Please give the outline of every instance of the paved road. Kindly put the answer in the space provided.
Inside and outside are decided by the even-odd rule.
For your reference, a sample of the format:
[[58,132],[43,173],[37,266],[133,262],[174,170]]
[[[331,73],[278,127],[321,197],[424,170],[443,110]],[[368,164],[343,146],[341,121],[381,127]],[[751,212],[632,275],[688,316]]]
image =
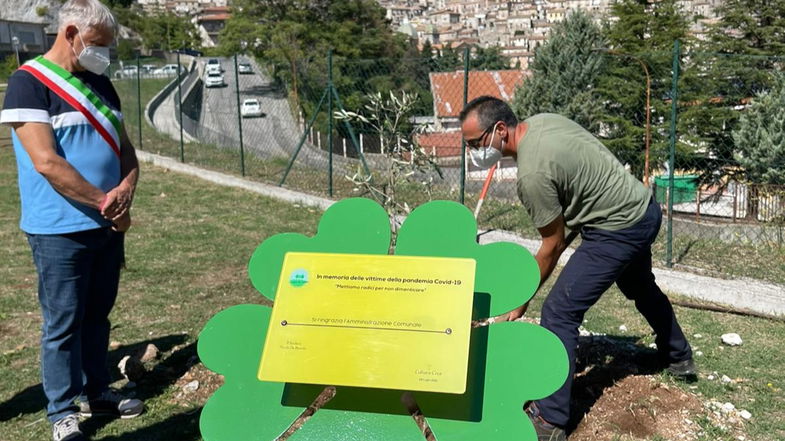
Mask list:
[[[252,60],[240,58],[238,62],[249,62],[253,65],[254,74],[242,74],[238,76],[240,87],[240,102],[248,98],[259,99],[264,115],[260,117],[242,119],[243,141],[245,149],[265,158],[291,158],[302,134],[302,129],[292,115],[285,91],[275,87],[273,80],[265,75]],[[236,89],[233,59],[219,58],[224,72],[225,87],[204,88],[199,136],[200,140],[226,146],[239,146],[239,138]],[[327,154],[316,147],[306,143],[296,159],[298,164],[307,164],[317,167],[326,167]],[[347,166],[353,162],[334,155],[334,164],[337,168]]]

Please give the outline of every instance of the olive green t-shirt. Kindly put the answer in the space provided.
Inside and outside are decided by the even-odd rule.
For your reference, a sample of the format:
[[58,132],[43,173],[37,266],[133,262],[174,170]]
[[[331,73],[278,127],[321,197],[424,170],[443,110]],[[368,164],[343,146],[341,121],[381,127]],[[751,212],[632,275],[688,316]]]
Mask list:
[[545,227],[561,213],[569,230],[578,230],[584,226],[607,230],[618,230],[634,225],[643,217],[651,196],[650,192],[643,184],[630,174],[606,147],[590,133],[576,123],[562,116],[554,114],[538,114],[526,120],[527,132],[519,142],[517,155],[518,171],[518,195],[537,228]]

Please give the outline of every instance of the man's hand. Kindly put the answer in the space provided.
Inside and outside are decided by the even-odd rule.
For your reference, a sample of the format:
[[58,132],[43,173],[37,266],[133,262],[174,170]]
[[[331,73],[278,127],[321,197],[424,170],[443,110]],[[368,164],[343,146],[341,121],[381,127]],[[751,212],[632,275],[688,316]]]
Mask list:
[[507,321],[512,321],[516,320],[524,315],[528,308],[529,304],[529,302],[528,302],[523,305],[522,305],[515,309],[510,312],[507,318]]
[[133,194],[130,186],[121,184],[108,192],[104,201],[101,207],[101,213],[103,217],[114,222],[115,222],[127,213],[131,205]]
[[114,224],[112,227],[113,230],[117,232],[125,232],[129,229],[131,225],[131,221],[130,212],[126,211],[123,215],[119,216],[116,220],[113,220]]

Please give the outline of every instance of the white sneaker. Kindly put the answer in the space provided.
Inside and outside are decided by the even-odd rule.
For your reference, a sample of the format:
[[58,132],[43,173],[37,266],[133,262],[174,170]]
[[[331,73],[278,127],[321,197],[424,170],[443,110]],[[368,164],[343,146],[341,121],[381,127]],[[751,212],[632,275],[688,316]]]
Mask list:
[[71,414],[57,421],[53,425],[53,441],[81,441],[86,440],[83,435],[83,434],[79,428],[79,421],[76,414]]

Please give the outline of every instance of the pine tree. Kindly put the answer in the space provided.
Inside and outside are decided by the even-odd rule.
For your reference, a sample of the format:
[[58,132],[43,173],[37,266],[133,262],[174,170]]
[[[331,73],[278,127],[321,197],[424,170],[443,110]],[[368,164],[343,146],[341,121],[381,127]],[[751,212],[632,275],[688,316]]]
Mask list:
[[732,133],[736,148],[736,157],[743,170],[748,186],[748,195],[747,214],[749,218],[757,219],[759,195],[765,192],[765,185],[785,186],[785,77],[778,75],[771,91],[758,94],[749,107],[740,116],[738,126]]
[[576,121],[591,131],[598,132],[601,108],[594,89],[598,79],[605,66],[604,57],[598,50],[605,47],[605,41],[600,28],[589,15],[579,10],[569,15],[563,22],[554,26],[547,43],[537,49],[533,62],[530,66],[532,75],[523,82],[516,92],[511,104],[513,109],[519,117],[524,118],[541,112],[558,113]]
[[683,158],[683,168],[699,169],[703,181],[718,185],[724,185],[733,180],[748,178],[745,171],[737,162],[739,155],[733,134],[738,126],[741,113],[738,109],[752,98],[771,89],[773,85],[773,74],[781,69],[781,60],[770,56],[781,56],[785,46],[785,22],[782,18],[785,14],[785,0],[728,0],[717,9],[720,20],[710,28],[708,41],[700,43],[701,52],[692,54],[684,60],[684,74],[680,83],[682,108],[679,117],[679,127],[682,150],[687,156]]
[[610,50],[605,56],[609,66],[600,79],[598,89],[605,111],[601,136],[604,143],[622,162],[630,165],[633,173],[639,177],[643,176],[646,136],[646,71],[651,81],[650,171],[667,158],[667,137],[670,111],[669,103],[662,98],[670,96],[672,68],[672,48],[675,40],[679,39],[688,45],[689,20],[680,10],[675,0],[652,2],[645,0],[623,0],[614,4],[611,9],[612,21],[606,24],[604,31]]
[[748,181],[755,184],[762,184],[785,185],[785,77],[780,75],[776,78],[774,87],[770,92],[758,94],[747,109],[741,115],[738,127],[733,133],[733,138],[736,144],[738,161],[743,167]]

